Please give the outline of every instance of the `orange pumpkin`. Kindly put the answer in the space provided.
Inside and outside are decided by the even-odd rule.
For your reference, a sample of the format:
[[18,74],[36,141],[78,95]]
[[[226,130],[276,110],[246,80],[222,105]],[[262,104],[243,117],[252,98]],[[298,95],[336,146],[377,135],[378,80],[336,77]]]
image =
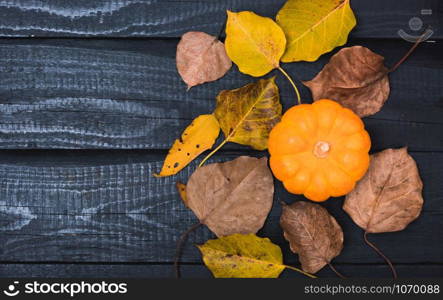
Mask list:
[[355,113],[332,100],[323,99],[310,104],[304,104],[292,107],[283,116],[281,121],[272,129],[269,139],[270,165],[273,173],[277,179],[281,180],[288,191],[295,194],[304,194],[308,199],[318,202],[327,200],[331,196],[335,197],[347,194],[354,188],[355,184],[367,171],[369,164],[369,152],[371,141],[362,121]]

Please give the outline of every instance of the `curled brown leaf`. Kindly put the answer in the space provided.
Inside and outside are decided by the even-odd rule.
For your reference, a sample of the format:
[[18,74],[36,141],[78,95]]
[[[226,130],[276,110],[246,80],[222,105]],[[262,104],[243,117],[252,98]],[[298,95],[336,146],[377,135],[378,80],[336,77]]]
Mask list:
[[384,58],[365,47],[359,46],[354,46],[341,49],[338,53],[336,53],[314,79],[302,82],[310,88],[314,100],[325,99],[331,99],[352,110],[361,117],[369,116],[378,112],[387,100],[390,91],[388,75],[388,69],[383,65]]
[[289,205],[284,205],[280,223],[283,230],[285,239],[289,241],[291,250],[299,255],[299,259],[303,270],[310,273],[316,273],[326,265],[330,263],[333,258],[339,255],[343,247],[343,233],[341,228],[334,218],[321,205],[303,201],[299,201]]
[[206,165],[197,169],[191,176],[186,187],[186,204],[195,214],[202,224],[204,224],[219,237],[237,233],[243,234],[256,233],[263,225],[272,205],[274,188],[272,175],[267,165],[267,157],[259,159],[245,156],[241,156],[234,160],[223,163],[217,163]]
[[374,233],[391,232],[403,230],[407,225],[418,217],[421,211],[423,205],[422,190],[423,185],[419,175],[418,169],[414,160],[408,153],[406,148],[399,149],[388,149],[371,156],[371,162],[367,173],[357,184],[353,191],[347,195],[344,203],[343,208],[351,217],[355,223],[369,233]]
[[188,88],[207,82],[214,81],[224,76],[231,67],[232,63],[225,50],[224,44],[215,37],[203,32],[187,32],[182,37],[177,47],[176,62],[178,71],[182,78],[188,86]]

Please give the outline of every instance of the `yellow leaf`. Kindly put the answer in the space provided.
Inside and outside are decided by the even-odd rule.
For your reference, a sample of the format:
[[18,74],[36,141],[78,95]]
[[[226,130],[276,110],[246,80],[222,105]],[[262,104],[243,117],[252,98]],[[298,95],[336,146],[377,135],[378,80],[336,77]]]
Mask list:
[[260,80],[259,81],[234,90],[223,90],[217,97],[217,102],[214,114],[218,120],[221,128],[225,135],[227,141],[251,146],[253,149],[262,150],[267,149],[269,134],[271,130],[281,119],[282,107],[280,103],[278,87],[275,83],[275,77]]
[[193,121],[184,131],[180,139],[176,139],[165,160],[160,174],[155,174],[156,177],[161,177],[173,175],[177,173],[181,170],[200,154],[206,150],[211,148],[219,134],[220,128],[218,121],[212,114],[207,115],[201,115],[195,119]]
[[186,185],[180,182],[177,182],[176,185],[176,187],[180,197],[185,205],[188,207],[188,202],[186,190]]
[[226,38],[225,45],[228,56],[237,64],[241,72],[257,77],[262,76],[274,69],[279,67],[279,61],[285,50],[286,43],[286,39],[283,31],[272,19],[260,16],[250,11],[245,11],[237,13],[227,11],[228,17],[226,28]]
[[197,246],[203,255],[203,260],[205,264],[211,271],[216,278],[277,278],[286,267],[283,263],[282,253],[280,247],[274,244],[267,238],[260,238],[252,234],[245,235],[237,234],[223,237],[213,240],[208,240],[205,244]]
[[277,18],[277,22],[281,27],[285,33],[288,41],[286,51],[282,58],[282,62],[307,61],[313,61],[317,60],[319,56],[333,49],[346,43],[348,35],[351,30],[356,24],[356,20],[350,5],[349,0],[288,0],[278,13]]

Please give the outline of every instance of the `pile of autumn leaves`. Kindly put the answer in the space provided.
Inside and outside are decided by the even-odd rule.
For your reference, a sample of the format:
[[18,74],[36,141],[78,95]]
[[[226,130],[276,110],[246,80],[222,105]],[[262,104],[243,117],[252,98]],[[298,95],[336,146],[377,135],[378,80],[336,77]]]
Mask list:
[[[321,205],[303,201],[284,206],[280,222],[292,251],[298,254],[302,270],[283,264],[281,249],[268,239],[255,236],[256,232],[262,227],[272,206],[274,193],[273,176],[268,167],[267,158],[240,157],[229,162],[201,165],[227,142],[243,144],[258,150],[266,150],[270,130],[279,122],[282,114],[278,88],[273,76],[231,91],[226,89],[217,96],[216,108],[212,114],[198,116],[174,143],[167,156],[158,177],[175,175],[203,152],[213,147],[221,128],[226,138],[200,164],[187,183],[177,185],[184,204],[193,211],[201,223],[206,226],[219,237],[199,246],[204,261],[216,277],[277,277],[287,267],[311,277],[340,254],[343,247],[343,231],[336,221]],[[321,55],[346,43],[348,34],[355,25],[356,21],[348,0],[288,0],[276,17],[277,22],[248,11],[236,13],[228,11],[225,45],[215,37],[202,32],[189,32],[184,34],[177,48],[177,69],[189,87],[219,79],[230,69],[233,61],[243,73],[259,77],[277,68],[289,79],[299,97],[298,91],[288,74],[280,67],[280,62],[315,61]],[[372,155],[369,169],[366,175],[346,198],[343,208],[367,234],[402,230],[419,215],[423,202],[421,195],[422,185],[415,162],[405,148],[397,150],[391,149]],[[383,63],[383,57],[362,46],[354,46],[340,50],[314,79],[303,83],[310,88],[314,100],[324,98],[333,99],[362,117],[374,114],[381,109],[389,94],[388,70]]]

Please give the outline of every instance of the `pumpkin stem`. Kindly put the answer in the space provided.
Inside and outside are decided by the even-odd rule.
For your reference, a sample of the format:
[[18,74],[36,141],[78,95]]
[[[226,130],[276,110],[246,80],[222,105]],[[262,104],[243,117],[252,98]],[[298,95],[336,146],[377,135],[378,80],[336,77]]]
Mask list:
[[366,230],[364,233],[364,239],[367,245],[371,247],[374,251],[384,259],[389,266],[391,270],[393,277],[393,279],[397,279],[397,273],[392,263],[387,256],[386,256],[372,243],[367,239],[367,235],[368,233]]
[[174,261],[174,265],[176,278],[180,278],[180,267],[179,265],[180,259],[182,252],[183,245],[186,241],[188,237],[188,235],[202,225],[200,222],[193,225],[182,234],[177,242],[176,252]]
[[282,68],[279,65],[278,67],[279,71],[288,79],[294,89],[295,92],[297,97],[298,104],[301,104],[301,97],[299,91],[294,82],[287,72]]
[[343,275],[337,270],[335,268],[331,263],[328,263],[329,268],[339,277],[344,279],[347,278]]
[[315,145],[313,151],[314,155],[319,158],[323,158],[327,157],[330,150],[330,145],[328,142],[322,141],[318,141]]

